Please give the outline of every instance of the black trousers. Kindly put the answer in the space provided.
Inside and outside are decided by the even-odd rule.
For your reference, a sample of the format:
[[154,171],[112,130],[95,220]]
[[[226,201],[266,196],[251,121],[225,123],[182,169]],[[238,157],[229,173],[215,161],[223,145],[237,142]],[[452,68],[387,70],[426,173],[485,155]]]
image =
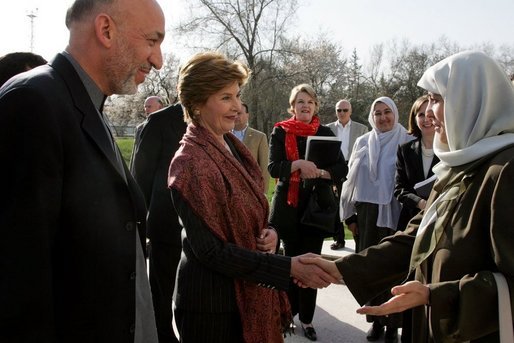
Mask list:
[[344,242],[345,238],[344,228],[344,224],[342,223],[339,224],[341,225],[337,225],[335,234],[333,237],[334,241],[339,242]]
[[[299,288],[292,281],[288,292],[288,296],[291,306],[293,317],[298,313],[300,321],[307,324],[312,322],[316,306],[317,290],[309,288]],[[299,233],[293,237],[283,239],[285,256],[296,256],[310,252],[318,254],[321,254],[322,247],[324,238],[314,234],[302,233],[304,227],[299,224],[298,227]]]
[[150,242],[149,257],[149,263],[150,269],[149,278],[151,289],[156,320],[159,343],[179,343],[173,332],[172,327],[173,314],[172,309],[172,298],[175,285],[175,277],[178,264],[180,259],[181,247],[159,242]]

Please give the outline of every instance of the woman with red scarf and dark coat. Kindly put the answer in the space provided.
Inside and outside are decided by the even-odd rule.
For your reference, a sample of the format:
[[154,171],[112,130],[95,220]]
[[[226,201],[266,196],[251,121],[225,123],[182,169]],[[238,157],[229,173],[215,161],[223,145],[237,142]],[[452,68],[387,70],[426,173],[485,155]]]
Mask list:
[[[319,169],[313,162],[305,160],[307,136],[334,136],[331,129],[320,124],[317,114],[319,107],[317,96],[313,88],[307,84],[301,84],[292,89],[289,101],[290,107],[288,111],[293,117],[276,124],[270,138],[270,149],[268,170],[272,178],[278,179],[271,206],[270,223],[276,227],[284,244],[285,256],[295,256],[309,252],[320,254],[322,247],[324,236],[314,229],[299,223],[311,194],[312,187],[305,186],[303,180],[312,179],[324,179],[341,184],[347,174],[347,168],[344,157],[340,154],[333,164],[323,169]],[[300,288],[293,284],[288,291],[288,295],[293,315],[299,314],[299,319],[304,333],[307,338],[313,341],[317,339],[316,332],[312,324],[316,303],[317,290],[308,288]]]
[[240,87],[244,85],[250,72],[245,65],[230,60],[218,53],[208,52],[195,55],[182,66],[179,74],[178,89],[188,127],[181,144],[170,165],[168,182],[174,206],[182,224],[182,253],[177,272],[174,296],[174,319],[181,343],[206,342],[283,343],[282,331],[291,324],[290,310],[285,291],[290,285],[290,276],[307,282],[309,287],[326,287],[331,282],[338,282],[320,268],[312,269],[300,263],[298,257],[288,257],[274,254],[278,239],[277,232],[267,224],[269,203],[265,197],[262,174],[257,163],[247,148],[230,132],[241,107]]

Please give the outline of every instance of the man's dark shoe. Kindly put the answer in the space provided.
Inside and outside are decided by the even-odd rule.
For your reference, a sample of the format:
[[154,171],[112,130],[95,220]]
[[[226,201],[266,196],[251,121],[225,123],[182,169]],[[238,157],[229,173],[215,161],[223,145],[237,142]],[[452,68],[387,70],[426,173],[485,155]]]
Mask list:
[[384,329],[384,327],[377,323],[373,323],[372,327],[371,327],[367,333],[366,339],[369,341],[376,341],[380,339],[383,333]]
[[335,242],[331,244],[330,248],[332,249],[330,250],[339,250],[344,248],[345,246],[345,241],[343,240],[342,242],[336,241]]
[[393,328],[387,327],[386,330],[384,338],[384,342],[387,343],[397,343],[398,341],[398,332],[397,328]]

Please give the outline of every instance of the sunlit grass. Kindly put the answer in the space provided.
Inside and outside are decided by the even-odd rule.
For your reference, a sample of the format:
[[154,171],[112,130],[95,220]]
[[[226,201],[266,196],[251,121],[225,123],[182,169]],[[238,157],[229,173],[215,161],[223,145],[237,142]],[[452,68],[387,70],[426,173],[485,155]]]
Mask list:
[[[116,141],[127,164],[129,164],[132,149],[134,142],[134,138],[128,137],[129,138],[123,137],[125,138],[117,138]],[[269,182],[269,186],[267,196],[269,202],[271,205],[271,200],[274,192],[276,183],[274,178],[270,178]],[[352,239],[352,234],[347,230],[345,230],[345,239]],[[330,239],[332,238],[327,238]]]
[[123,137],[121,138],[116,138],[116,141],[119,148],[122,154],[122,156],[127,164],[128,165],[130,161],[130,158],[134,142],[134,138],[132,137]]

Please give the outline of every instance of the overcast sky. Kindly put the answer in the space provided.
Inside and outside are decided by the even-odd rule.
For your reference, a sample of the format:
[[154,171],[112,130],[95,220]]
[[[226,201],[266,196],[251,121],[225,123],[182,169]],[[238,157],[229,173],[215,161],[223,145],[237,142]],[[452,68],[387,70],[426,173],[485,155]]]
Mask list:
[[[514,0],[433,0],[429,1],[407,0],[390,0],[386,1],[372,0],[299,0],[300,8],[289,28],[290,33],[314,38],[321,31],[334,42],[343,47],[345,53],[350,54],[355,47],[360,56],[366,56],[374,44],[396,40],[408,39],[414,44],[434,42],[443,35],[463,47],[489,42],[497,46],[504,44],[514,46]],[[31,24],[28,15],[32,12],[38,15],[34,20],[34,52],[48,59],[64,49],[67,43],[67,30],[64,24],[65,12],[73,0],[0,0],[0,55],[15,51],[30,51]],[[185,13],[184,6],[186,0],[158,0],[164,11],[168,27]],[[173,51],[184,56],[184,50],[175,45],[172,35],[168,34],[163,45],[164,52]]]

